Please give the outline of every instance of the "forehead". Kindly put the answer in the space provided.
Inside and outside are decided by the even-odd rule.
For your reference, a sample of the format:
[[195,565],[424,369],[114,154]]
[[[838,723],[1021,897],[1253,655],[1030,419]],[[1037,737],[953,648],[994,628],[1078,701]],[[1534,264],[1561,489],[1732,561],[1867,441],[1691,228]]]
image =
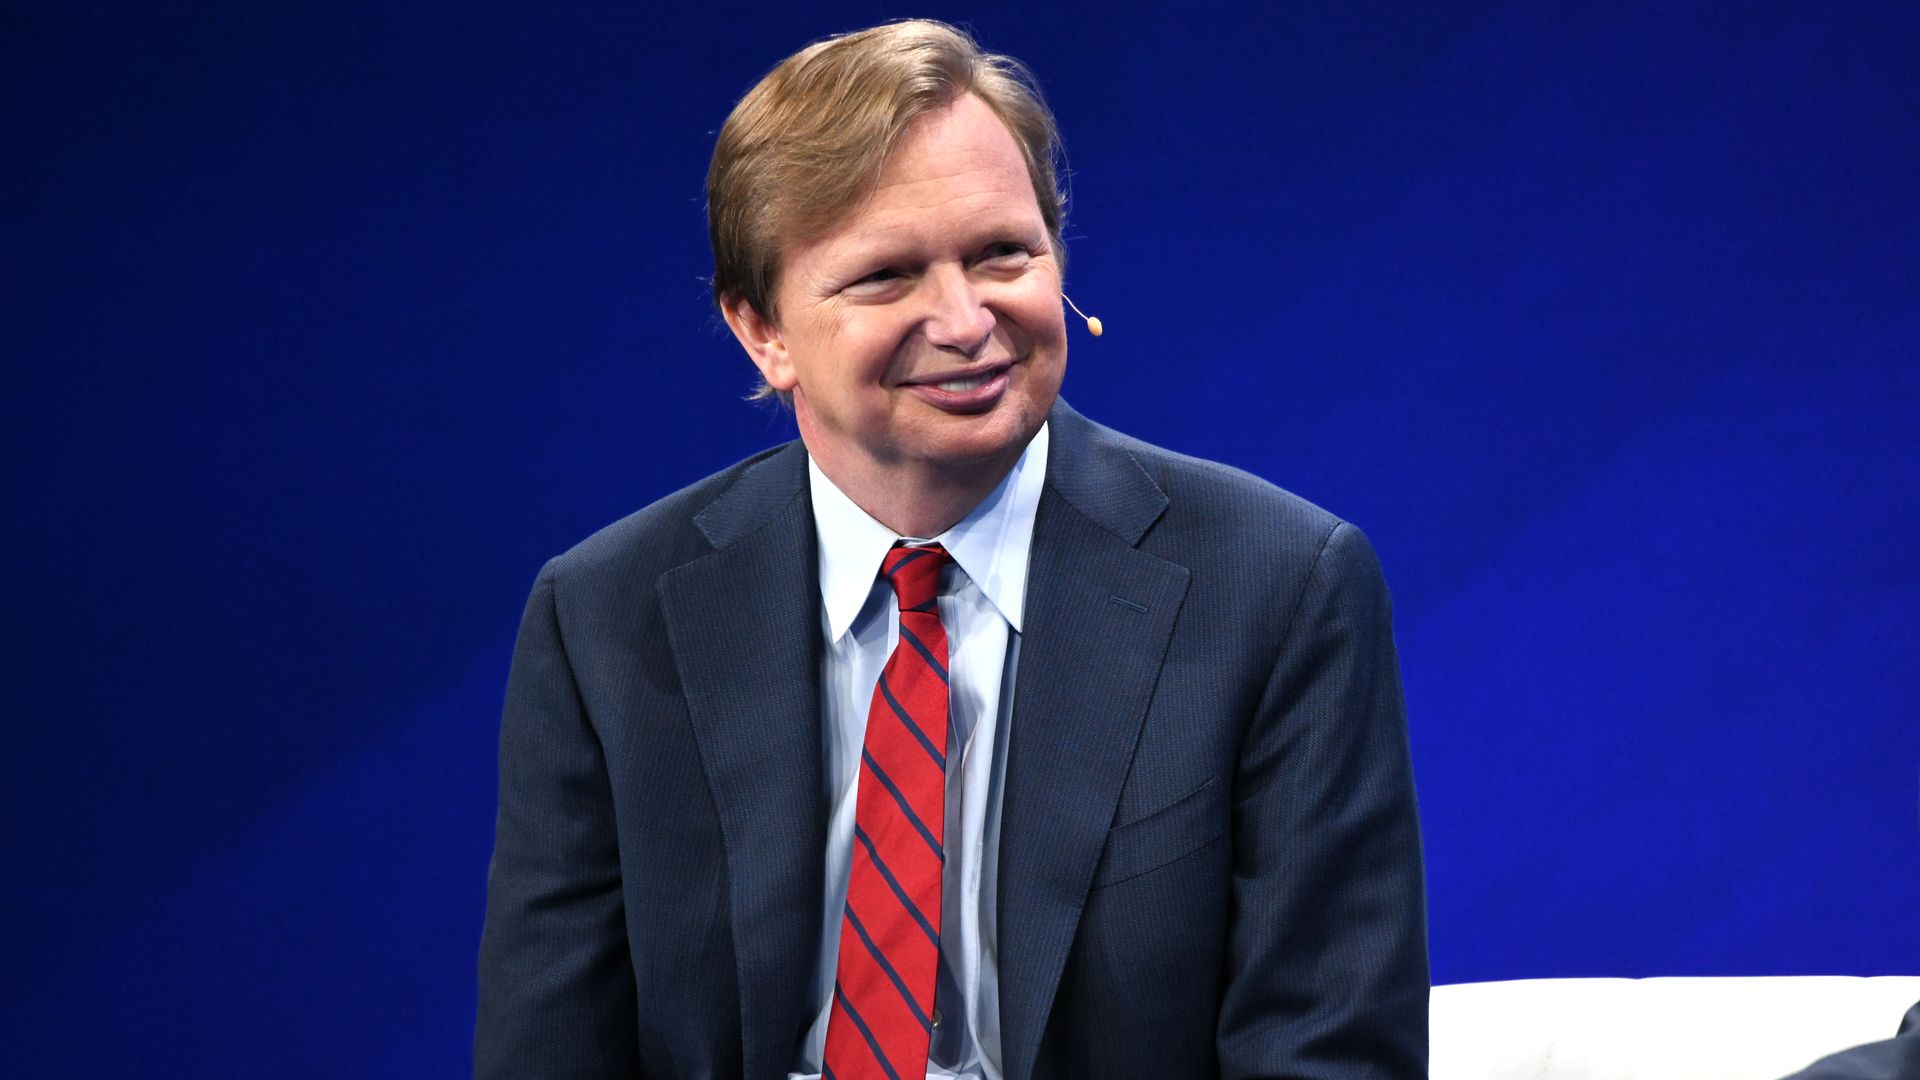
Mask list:
[[917,118],[888,157],[874,188],[849,214],[819,238],[800,247],[816,251],[910,242],[931,243],[948,237],[960,239],[977,230],[1045,229],[1024,156],[1009,129],[982,100],[965,94],[949,106]]

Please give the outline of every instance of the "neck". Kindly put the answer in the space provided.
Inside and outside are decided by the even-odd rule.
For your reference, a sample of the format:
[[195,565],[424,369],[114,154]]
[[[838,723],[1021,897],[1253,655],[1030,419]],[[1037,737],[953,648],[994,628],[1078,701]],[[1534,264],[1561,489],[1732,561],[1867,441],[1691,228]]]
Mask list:
[[883,464],[862,459],[848,460],[815,454],[813,442],[806,443],[821,471],[853,502],[874,519],[901,536],[928,540],[945,532],[985,500],[1010,472],[1024,447],[1015,449],[1002,460],[988,460],[941,468],[924,462],[899,462]]
[[851,501],[875,520],[903,537],[930,539],[948,530],[989,497],[1017,464],[1040,424],[1035,423],[1026,438],[979,458],[947,460],[901,455],[889,458],[878,457],[859,446],[823,432],[803,395],[796,389],[794,401],[795,417],[802,441],[816,465]]

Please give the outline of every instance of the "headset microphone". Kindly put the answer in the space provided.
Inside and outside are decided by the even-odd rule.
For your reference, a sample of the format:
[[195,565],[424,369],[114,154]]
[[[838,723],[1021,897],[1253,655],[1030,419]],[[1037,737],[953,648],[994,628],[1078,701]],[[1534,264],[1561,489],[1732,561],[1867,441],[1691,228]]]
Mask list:
[[1103,324],[1099,318],[1088,316],[1078,308],[1076,304],[1063,291],[1062,296],[1070,308],[1086,322],[1089,332],[1095,337],[1101,336],[1103,332]]

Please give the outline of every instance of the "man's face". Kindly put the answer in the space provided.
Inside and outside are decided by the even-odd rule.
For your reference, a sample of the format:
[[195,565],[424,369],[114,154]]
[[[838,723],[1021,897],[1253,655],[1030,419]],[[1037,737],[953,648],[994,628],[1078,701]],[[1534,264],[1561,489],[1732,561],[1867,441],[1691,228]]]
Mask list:
[[968,94],[947,108],[918,119],[891,154],[870,197],[823,237],[786,248],[775,296],[780,319],[758,342],[741,337],[771,387],[791,392],[798,426],[810,453],[836,483],[913,482],[934,473],[981,470],[995,479],[1009,468],[1044,421],[1063,379],[1066,349],[1058,267],[1023,158],[1010,132],[983,102]]

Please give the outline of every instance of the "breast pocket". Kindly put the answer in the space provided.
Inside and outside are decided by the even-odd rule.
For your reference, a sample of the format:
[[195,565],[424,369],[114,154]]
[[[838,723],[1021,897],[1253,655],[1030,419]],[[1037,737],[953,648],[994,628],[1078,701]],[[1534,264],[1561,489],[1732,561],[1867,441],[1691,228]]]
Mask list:
[[1158,811],[1109,831],[1093,885],[1096,889],[1137,877],[1177,861],[1219,839],[1226,831],[1227,822],[1225,786],[1216,775],[1193,791]]

